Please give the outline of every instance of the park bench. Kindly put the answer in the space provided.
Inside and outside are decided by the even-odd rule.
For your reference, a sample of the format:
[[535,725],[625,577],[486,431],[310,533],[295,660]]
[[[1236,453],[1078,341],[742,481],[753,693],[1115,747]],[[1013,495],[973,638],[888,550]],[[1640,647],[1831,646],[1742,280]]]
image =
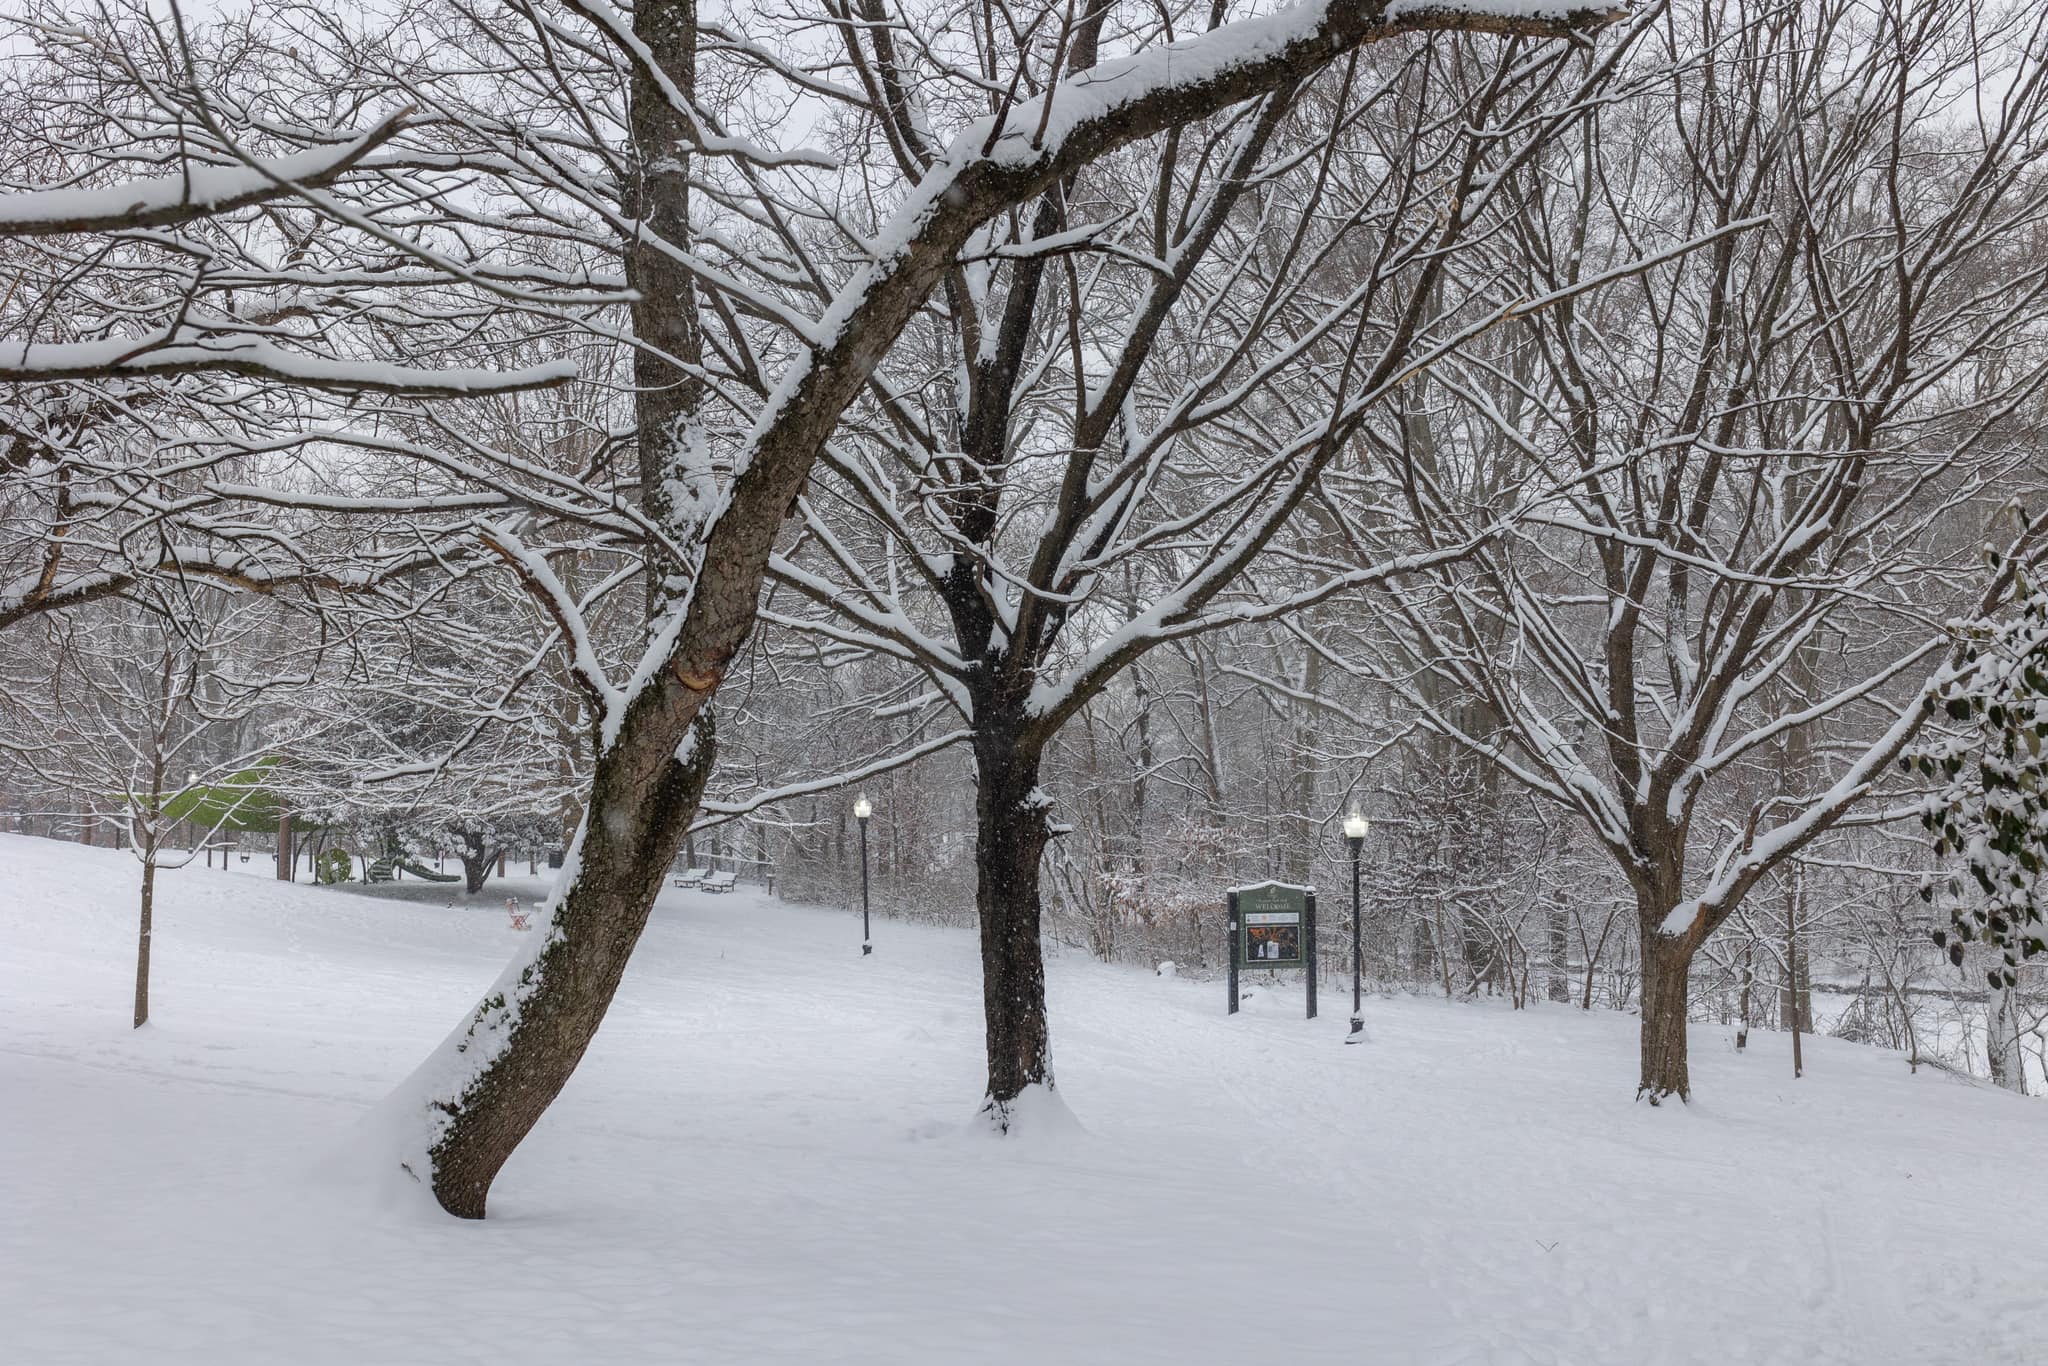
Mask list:
[[705,892],[718,893],[730,892],[736,886],[737,874],[728,870],[709,874],[704,880],[702,885]]
[[677,875],[674,879],[674,885],[679,888],[701,887],[707,876],[706,870],[699,868],[691,868],[687,872]]

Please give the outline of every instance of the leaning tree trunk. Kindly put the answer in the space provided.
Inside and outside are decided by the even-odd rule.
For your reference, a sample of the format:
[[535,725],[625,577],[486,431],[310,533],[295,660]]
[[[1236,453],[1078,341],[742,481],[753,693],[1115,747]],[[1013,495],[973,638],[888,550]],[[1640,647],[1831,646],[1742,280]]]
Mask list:
[[482,1004],[451,1045],[457,1058],[480,1052],[455,1096],[428,1096],[439,1134],[428,1149],[433,1194],[445,1210],[460,1217],[483,1218],[490,1186],[506,1161],[566,1084],[603,1019],[700,798],[716,749],[708,711],[697,711],[685,762],[675,758],[675,746],[649,746],[637,732],[671,723],[681,686],[665,679],[630,707],[617,741],[598,759],[591,794],[544,937],[519,973]]
[[[717,522],[696,572],[684,634],[698,627],[694,643],[678,642],[664,669],[631,699],[599,746],[587,799],[536,951],[480,1007],[435,1060],[456,1072],[447,1093],[423,1098],[437,1113],[427,1152],[434,1196],[450,1214],[481,1219],[494,1177],[569,1079],[604,1017],[669,867],[694,817],[716,750],[707,702],[754,619],[763,560],[793,490]],[[633,11],[633,32],[643,60],[635,66],[629,114],[636,166],[626,185],[627,212],[648,226],[626,255],[627,280],[635,290],[635,422],[644,514],[686,543],[697,513],[676,503],[684,490],[706,506],[716,492],[696,451],[696,307],[691,275],[669,252],[688,241],[692,122],[663,89],[670,85],[688,98],[695,89],[696,0],[644,0]],[[646,570],[648,619],[656,621],[683,586],[683,570],[649,549]],[[722,530],[732,531],[730,548],[721,549]]]
[[149,1013],[149,984],[153,927],[154,863],[146,860],[143,864],[140,900],[140,923],[134,1001],[133,1028],[140,1028],[147,1022]]
[[1041,946],[1040,868],[1049,833],[1047,800],[1039,787],[1040,754],[1018,747],[1019,726],[998,721],[983,724],[974,742],[978,772],[977,903],[981,940],[989,1090],[983,1107],[997,1129],[1008,1131],[1011,1103],[1031,1085],[1053,1086]]
[[1664,912],[1646,912],[1641,917],[1642,1013],[1641,1017],[1639,1097],[1658,1105],[1665,1097],[1689,1098],[1687,1020],[1689,996],[1689,969],[1696,947],[1693,935],[1671,936],[1660,932]]

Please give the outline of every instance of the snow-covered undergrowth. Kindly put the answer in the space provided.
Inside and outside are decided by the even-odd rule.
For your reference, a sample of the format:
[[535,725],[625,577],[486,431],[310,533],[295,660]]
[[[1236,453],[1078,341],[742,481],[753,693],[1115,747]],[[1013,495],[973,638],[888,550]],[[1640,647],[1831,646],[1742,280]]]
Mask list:
[[1059,1097],[1078,1119],[1045,1142],[993,1141],[978,1124],[981,1026],[972,935],[878,921],[874,957],[860,958],[858,918],[733,896],[668,893],[584,1070],[501,1179],[484,1225],[443,1219],[424,1200],[380,1207],[318,1177],[333,1145],[444,1036],[514,949],[496,882],[473,908],[397,903],[199,868],[165,878],[159,897],[154,1024],[129,1031],[135,868],[126,855],[0,835],[0,1359],[25,1363],[890,1363],[1967,1363],[2048,1361],[2048,1233],[2031,1171],[2048,1144],[2048,1106],[1903,1066],[1897,1055],[1819,1040],[1796,1083],[1777,1035],[1737,1058],[1720,1029],[1695,1028],[1694,1107],[1632,1106],[1633,1020],[1546,1007],[1524,1014],[1421,1000],[1371,1002],[1369,1045],[1344,1047],[1346,1000],[1303,1022],[1298,989],[1259,993],[1230,1020],[1217,985],[1057,958],[1050,968]]

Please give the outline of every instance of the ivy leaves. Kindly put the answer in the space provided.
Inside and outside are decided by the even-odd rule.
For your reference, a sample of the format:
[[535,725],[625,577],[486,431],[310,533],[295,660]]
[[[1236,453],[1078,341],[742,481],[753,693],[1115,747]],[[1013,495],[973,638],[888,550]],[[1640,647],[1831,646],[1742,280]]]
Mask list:
[[1962,668],[1951,682],[1924,701],[1929,711],[1940,710],[1957,729],[1903,757],[1901,766],[1935,783],[1919,814],[1938,857],[1960,861],[1957,873],[1924,878],[1919,895],[1931,904],[1940,891],[1951,897],[1950,926],[1930,936],[1958,968],[1973,941],[1997,953],[1999,962],[1985,974],[1993,989],[2016,986],[2019,965],[2038,954],[2048,954],[2048,939],[2039,905],[2043,872],[2048,870],[2048,681],[2048,596],[2016,569],[2014,611],[1999,620],[1980,620],[1965,628]]

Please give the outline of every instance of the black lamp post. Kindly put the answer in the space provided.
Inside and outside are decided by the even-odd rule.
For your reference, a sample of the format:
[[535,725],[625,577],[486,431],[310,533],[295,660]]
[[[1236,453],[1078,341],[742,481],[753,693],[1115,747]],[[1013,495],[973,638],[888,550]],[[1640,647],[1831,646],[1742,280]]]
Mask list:
[[863,936],[862,953],[864,957],[872,953],[869,924],[869,888],[867,828],[874,807],[863,792],[857,798],[852,808],[860,829],[862,884]]
[[1362,848],[1370,827],[1369,820],[1354,810],[1346,819],[1343,827],[1350,854],[1352,882],[1352,908],[1353,1006],[1347,1043],[1361,1042],[1363,1031],[1362,1006],[1362,958],[1360,909],[1361,897],[1361,873],[1360,864]]

